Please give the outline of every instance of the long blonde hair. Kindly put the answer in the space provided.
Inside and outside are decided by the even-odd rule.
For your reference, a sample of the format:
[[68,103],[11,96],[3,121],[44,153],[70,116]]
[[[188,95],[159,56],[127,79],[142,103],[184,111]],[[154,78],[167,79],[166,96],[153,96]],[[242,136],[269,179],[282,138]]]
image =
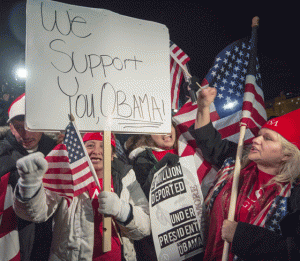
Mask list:
[[288,160],[284,161],[281,166],[280,169],[279,174],[274,177],[276,178],[274,178],[276,182],[288,182],[293,183],[296,179],[300,178],[300,152],[298,148],[293,144],[287,140],[282,136],[278,134],[280,142],[281,142],[282,146],[282,150],[284,155],[289,157]]
[[[287,160],[282,162],[281,166],[280,166],[278,174],[273,177],[268,184],[272,183],[276,183],[277,185],[282,186],[282,183],[291,183],[291,184],[295,181],[300,178],[300,152],[298,148],[293,144],[287,140],[281,135],[278,132],[277,134],[280,142],[282,146],[282,152],[284,156],[288,156]],[[251,146],[249,146],[244,149],[242,158],[241,163],[241,169],[245,168],[251,161],[248,157],[248,156]]]

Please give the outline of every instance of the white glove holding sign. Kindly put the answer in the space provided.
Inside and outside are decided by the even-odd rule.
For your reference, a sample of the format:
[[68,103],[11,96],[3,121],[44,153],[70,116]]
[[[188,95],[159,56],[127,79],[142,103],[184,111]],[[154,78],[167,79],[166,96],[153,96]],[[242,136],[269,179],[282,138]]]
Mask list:
[[19,192],[21,197],[24,199],[31,199],[41,187],[43,177],[48,168],[48,162],[44,159],[44,155],[40,152],[35,153],[31,154],[22,158],[18,160],[16,164],[20,177],[18,181]]
[[117,194],[113,192],[103,191],[98,195],[99,208],[98,211],[102,214],[106,215],[113,216],[119,221],[124,223],[125,222],[126,222],[129,216],[130,212],[130,205],[119,198]]

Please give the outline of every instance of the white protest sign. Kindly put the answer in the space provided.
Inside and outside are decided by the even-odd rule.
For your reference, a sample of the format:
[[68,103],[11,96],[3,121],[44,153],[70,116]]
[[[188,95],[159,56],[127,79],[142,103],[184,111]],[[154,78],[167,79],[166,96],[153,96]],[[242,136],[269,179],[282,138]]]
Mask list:
[[170,67],[169,35],[167,26],[157,23],[133,18],[117,14],[108,10],[82,7],[51,1],[28,0],[27,4],[26,41],[26,67],[28,71],[28,78],[26,84],[26,123],[29,129],[36,130],[64,130],[69,121],[68,114],[72,113],[74,117],[79,130],[84,131],[110,130],[115,132],[134,133],[169,133],[171,128]]
[[173,167],[165,167],[157,172],[154,176],[151,187],[149,196],[150,214],[152,233],[158,261],[167,260],[184,260],[188,258],[204,251],[203,247],[204,221],[204,202],[197,175],[193,156],[180,158],[179,164]]

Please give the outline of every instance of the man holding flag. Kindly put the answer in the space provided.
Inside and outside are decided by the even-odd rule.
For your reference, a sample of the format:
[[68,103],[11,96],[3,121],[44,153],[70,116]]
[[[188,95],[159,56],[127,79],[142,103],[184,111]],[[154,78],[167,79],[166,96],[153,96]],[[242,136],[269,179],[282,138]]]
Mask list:
[[[18,182],[14,207],[17,215],[27,220],[38,222],[44,221],[54,216],[53,238],[50,256],[50,260],[122,260],[121,251],[125,260],[136,260],[133,240],[138,240],[150,234],[150,226],[148,202],[139,184],[136,180],[135,174],[131,167],[116,158],[112,157],[112,192],[102,191],[96,186],[87,161],[90,159],[99,180],[101,187],[104,172],[103,167],[103,133],[86,133],[83,137],[83,141],[71,122],[68,126],[63,144],[58,145],[45,159],[37,153],[24,158],[17,162],[20,178]],[[101,249],[103,232],[102,227],[102,214],[112,216],[116,221],[121,232],[121,237],[118,236],[118,232],[113,230],[111,243],[112,247],[111,251],[103,253]],[[111,141],[112,156],[114,154],[116,144],[113,135]]]

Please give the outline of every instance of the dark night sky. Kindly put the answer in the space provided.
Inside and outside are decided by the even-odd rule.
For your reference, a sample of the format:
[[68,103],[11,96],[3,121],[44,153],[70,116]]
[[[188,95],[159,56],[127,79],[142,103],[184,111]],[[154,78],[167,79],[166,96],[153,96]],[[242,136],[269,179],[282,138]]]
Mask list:
[[[289,1],[285,1],[284,5],[278,6],[274,4],[266,5],[267,1],[260,1],[260,5],[246,1],[233,2],[227,1],[199,1],[194,3],[185,0],[181,1],[176,0],[162,1],[155,0],[151,1],[104,0],[100,1],[92,0],[64,0],[59,2],[89,7],[107,9],[120,14],[161,23],[169,27],[170,39],[174,42],[189,55],[191,59],[189,63],[192,74],[197,76],[202,80],[212,65],[215,57],[222,49],[232,42],[251,35],[251,21],[254,16],[260,16],[260,26],[258,32],[258,54],[261,70],[265,100],[269,100],[279,95],[280,91],[300,93],[296,80],[296,63],[299,55],[296,47],[298,43],[297,30],[299,23],[298,6],[288,5]],[[7,78],[10,85],[15,81],[10,78],[14,65],[23,61],[25,56],[25,1],[1,0],[0,47],[0,82]]]

